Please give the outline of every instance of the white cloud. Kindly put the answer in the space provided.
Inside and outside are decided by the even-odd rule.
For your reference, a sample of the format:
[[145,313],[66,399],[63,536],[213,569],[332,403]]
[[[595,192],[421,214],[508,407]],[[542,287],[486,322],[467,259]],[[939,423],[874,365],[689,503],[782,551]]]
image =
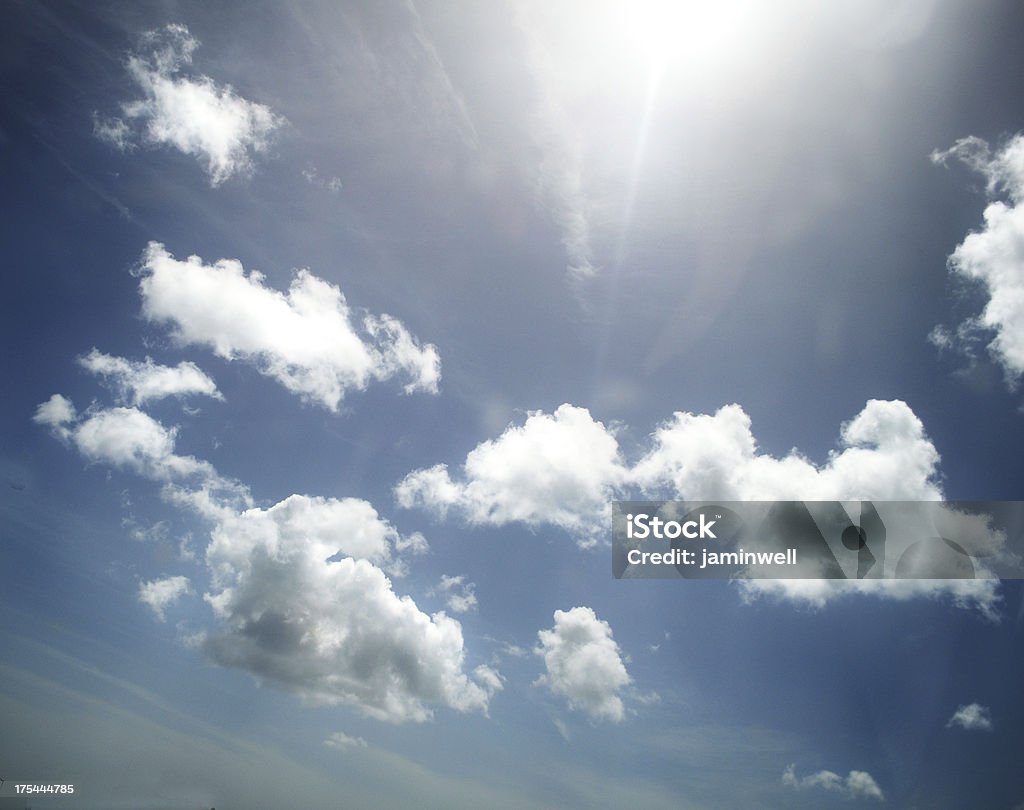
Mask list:
[[[958,339],[963,342],[965,333],[969,336],[981,329],[995,335],[987,347],[993,357],[1000,363],[1010,384],[1015,385],[1024,373],[1024,135],[1017,134],[995,153],[981,138],[970,137],[959,140],[948,151],[932,153],[932,160],[940,163],[955,157],[986,177],[989,194],[1005,193],[1009,201],[994,200],[984,209],[984,227],[967,235],[948,258],[949,269],[965,278],[980,281],[990,297],[982,312],[958,328]],[[932,332],[932,342],[947,347],[954,341],[948,328]]]
[[621,721],[626,713],[621,693],[631,682],[617,644],[614,640],[608,623],[598,618],[590,607],[576,607],[568,611],[556,610],[553,615],[554,625],[552,629],[538,631],[539,645],[535,652],[544,658],[546,673],[538,678],[537,683],[546,686],[551,693],[565,699],[570,709],[582,711],[593,720]]
[[213,589],[206,597],[223,626],[223,631],[206,636],[202,648],[222,665],[241,668],[293,691],[312,703],[352,705],[371,717],[392,722],[423,721],[431,718],[435,704],[461,711],[486,711],[491,691],[487,677],[480,685],[463,674],[463,638],[460,623],[440,612],[429,616],[418,609],[411,598],[397,596],[384,572],[365,559],[334,558],[330,544],[301,533],[289,545],[277,544],[272,536],[236,534],[218,528],[205,554],[213,575]]
[[544,6],[535,6],[530,9],[524,4],[519,7],[520,22],[526,35],[530,68],[535,78],[538,98],[532,134],[538,148],[540,161],[536,169],[536,185],[539,201],[547,210],[559,230],[570,276],[577,278],[588,278],[596,272],[592,263],[591,224],[592,204],[585,186],[583,135],[572,118],[559,87],[559,68],[552,62],[556,49],[546,39],[543,28],[552,26],[552,21],[544,19]]
[[91,408],[79,416],[70,400],[56,393],[49,400],[38,407],[33,421],[50,427],[55,436],[74,445],[84,458],[92,463],[105,463],[165,484],[163,494],[167,500],[186,506],[210,518],[230,514],[239,507],[251,505],[251,497],[246,487],[236,481],[220,476],[211,464],[191,456],[176,454],[175,449],[177,429],[167,427],[135,407]]
[[993,727],[990,710],[977,703],[958,706],[956,711],[947,723],[947,727],[959,727],[965,730],[982,731],[991,731]]
[[35,423],[50,427],[54,434],[66,440],[70,434],[67,425],[77,419],[77,413],[72,401],[60,394],[53,394],[50,399],[38,406],[33,417]]
[[209,346],[221,358],[246,360],[293,392],[334,412],[348,389],[363,390],[371,380],[383,380],[400,375],[407,378],[406,392],[421,390],[436,393],[440,377],[440,359],[434,345],[421,346],[397,319],[387,315],[364,315],[357,326],[352,324],[352,312],[340,288],[303,270],[297,272],[286,295],[264,285],[264,277],[255,270],[247,275],[239,261],[224,259],[207,266],[195,255],[184,261],[176,260],[160,243],[150,243],[143,257],[140,286],[144,316],[151,321],[170,324],[179,343]]
[[869,798],[884,802],[884,795],[874,778],[867,771],[851,770],[845,779],[835,772],[823,770],[811,775],[798,778],[795,773],[795,765],[791,764],[783,771],[782,783],[797,790],[801,790],[813,788],[840,793],[850,798]]
[[999,622],[1002,598],[999,592],[999,580],[987,578],[972,579],[871,579],[849,580],[799,579],[772,580],[768,579],[744,580],[737,583],[745,602],[752,602],[760,598],[786,601],[813,608],[822,608],[830,602],[856,597],[874,597],[897,601],[905,601],[918,598],[948,598],[959,608],[976,610],[989,621]]
[[94,131],[97,136],[123,150],[140,141],[153,146],[169,146],[194,157],[204,165],[212,186],[216,186],[233,176],[251,174],[255,154],[266,151],[285,120],[266,106],[240,97],[230,85],[220,85],[206,75],[182,75],[199,43],[183,25],[172,24],[144,36],[149,53],[131,55],[127,61],[128,74],[142,92],[142,98],[121,104],[123,118],[94,118]]
[[366,740],[361,737],[352,736],[342,732],[334,732],[325,740],[323,744],[328,747],[343,751],[358,748],[364,748],[368,747]]
[[118,118],[108,119],[93,113],[93,131],[95,136],[122,151],[130,151],[135,147],[131,128],[122,120]]
[[678,412],[654,433],[654,448],[633,467],[633,478],[645,492],[656,493],[669,487],[676,497],[687,499],[760,500],[788,499],[809,500],[939,500],[942,492],[937,482],[938,453],[925,434],[923,425],[904,401],[869,400],[861,412],[841,428],[841,450],[831,452],[825,465],[817,466],[794,450],[782,459],[758,452],[749,417],[739,405],[724,406],[711,416]]
[[135,408],[118,407],[90,412],[75,426],[70,435],[79,452],[89,461],[109,463],[114,466],[129,469],[148,478],[162,481],[200,476],[204,478],[216,476],[214,470],[208,463],[189,456],[178,455],[174,451],[176,430],[165,427],[148,415]]
[[91,373],[101,376],[111,384],[122,400],[137,406],[149,401],[171,396],[181,397],[192,395],[209,396],[216,399],[223,399],[213,380],[193,363],[185,361],[173,367],[156,364],[148,357],[141,362],[108,355],[93,348],[89,353],[79,359],[79,363]]
[[191,592],[189,579],[184,576],[172,576],[166,578],[141,582],[138,593],[139,601],[151,608],[161,622],[165,620],[164,610],[183,596]]
[[323,560],[339,555],[368,560],[377,565],[404,571],[404,560],[394,560],[395,553],[407,550],[417,555],[427,550],[426,541],[419,535],[412,541],[402,537],[392,525],[380,517],[371,504],[364,500],[353,498],[338,499],[294,494],[266,509],[254,508],[220,518],[212,534],[215,544],[220,540],[218,559],[234,568],[244,564],[244,558],[255,548],[262,548],[275,555],[295,546],[307,546],[311,554]]
[[413,472],[397,485],[395,494],[402,507],[422,506],[443,515],[450,507],[459,511],[469,523],[499,525],[518,521],[534,527],[549,523],[572,533],[580,547],[593,546],[606,531],[610,500],[625,476],[614,435],[585,409],[563,404],[552,415],[532,411],[522,427],[510,426],[498,439],[482,443],[467,455],[462,481],[453,481],[445,464]]
[[464,613],[476,607],[478,603],[475,593],[475,583],[465,581],[465,576],[454,576],[442,575],[438,585],[432,593],[445,595],[447,607],[454,613]]
[[[437,705],[464,711],[486,711],[491,696],[503,686],[500,674],[486,666],[478,666],[470,677],[463,671],[464,648],[461,624],[444,613],[424,614],[408,596],[397,596],[383,568],[401,574],[408,556],[426,551],[426,540],[418,533],[402,537],[367,501],[293,495],[266,509],[252,507],[247,487],[219,476],[210,463],[175,453],[175,433],[137,409],[121,407],[87,412],[77,423],[72,403],[57,394],[38,408],[35,421],[49,426],[91,461],[108,463],[164,483],[163,496],[171,502],[196,512],[214,524],[204,558],[212,584],[204,599],[211,606],[220,626],[193,634],[194,643],[222,665],[243,669],[316,703],[353,705],[371,717],[394,722],[428,720]],[[162,619],[164,608],[190,588],[186,577],[174,577],[142,583],[138,597]]]
[[[471,524],[498,525],[519,522],[533,528],[547,525],[566,530],[582,547],[594,546],[607,535],[610,500],[638,494],[648,497],[699,500],[942,500],[938,454],[919,419],[904,401],[869,400],[859,414],[841,427],[839,447],[818,465],[795,450],[780,458],[759,451],[748,414],[738,404],[724,406],[713,414],[678,412],[654,431],[649,447],[632,467],[625,463],[614,431],[592,418],[588,410],[564,403],[552,415],[532,411],[522,427],[511,426],[497,439],[481,443],[468,454],[461,475],[453,477],[445,464],[411,472],[395,488],[396,499],[403,508],[422,507],[442,516],[452,509]],[[927,596],[951,598],[957,606],[974,608],[990,619],[997,619],[1000,600],[997,580],[979,578],[974,580],[839,581],[835,580],[752,580],[739,583],[746,601],[762,596],[818,607],[832,600],[858,594],[898,600]],[[986,535],[986,542],[999,541],[979,527],[957,527]]]

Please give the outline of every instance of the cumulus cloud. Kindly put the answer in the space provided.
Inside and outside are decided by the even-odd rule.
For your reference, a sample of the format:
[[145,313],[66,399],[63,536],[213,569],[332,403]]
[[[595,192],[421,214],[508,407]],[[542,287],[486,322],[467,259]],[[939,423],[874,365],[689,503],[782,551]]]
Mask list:
[[38,407],[33,419],[36,423],[48,426],[57,438],[74,446],[89,463],[104,463],[164,484],[163,494],[169,501],[187,506],[208,517],[216,517],[243,506],[251,506],[251,497],[247,488],[238,482],[220,475],[209,462],[176,453],[177,428],[168,428],[138,408],[130,407],[101,408],[95,405],[79,416],[70,400],[57,393]]
[[608,623],[598,618],[590,607],[575,607],[568,611],[556,610],[553,615],[554,625],[551,629],[538,631],[539,646],[534,650],[544,661],[546,671],[535,683],[545,686],[552,694],[565,699],[570,709],[584,712],[594,721],[620,722],[626,714],[621,692],[632,682]]
[[991,731],[993,727],[990,710],[976,702],[959,706],[946,725],[951,728],[956,727],[971,731]]
[[105,354],[93,348],[89,353],[79,359],[79,363],[90,372],[100,376],[112,386],[121,400],[137,406],[142,405],[149,401],[171,396],[182,397],[193,395],[209,396],[215,399],[223,399],[213,380],[193,363],[185,361],[173,367],[156,364],[148,357],[143,361],[133,361]]
[[942,497],[937,481],[938,453],[925,434],[923,425],[905,402],[870,400],[855,418],[841,428],[842,450],[832,452],[824,465],[816,465],[795,451],[781,459],[759,452],[749,417],[738,404],[725,406],[712,415],[678,412],[654,432],[651,449],[631,468],[624,463],[614,431],[595,421],[586,409],[563,403],[553,414],[531,412],[522,427],[510,426],[497,440],[483,442],[468,454],[461,475],[454,479],[444,464],[412,472],[395,487],[396,498],[403,508],[422,507],[441,515],[454,508],[471,524],[501,525],[517,521],[533,527],[549,524],[570,532],[581,546],[594,546],[607,531],[609,501],[637,487],[645,495],[692,499],[752,500],[917,499],[936,500]]
[[467,582],[464,576],[456,576],[442,575],[438,585],[432,592],[436,595],[441,595],[445,597],[448,608],[454,613],[464,613],[476,607],[478,603],[475,593],[475,583]]
[[796,777],[794,764],[790,764],[782,774],[782,783],[797,790],[818,789],[840,793],[852,799],[867,798],[884,801],[884,795],[874,778],[867,771],[851,770],[845,779],[835,772],[823,770],[805,777]]
[[476,682],[463,673],[464,649],[461,625],[441,611],[432,615],[421,612],[411,598],[398,596],[383,571],[365,559],[337,558],[330,544],[301,533],[288,545],[275,543],[273,537],[217,529],[205,556],[213,574],[213,587],[206,597],[224,629],[206,636],[202,648],[222,665],[242,668],[297,693],[311,703],[352,705],[371,717],[392,722],[429,720],[436,704],[460,711],[486,711],[492,691],[490,681]]
[[53,394],[50,399],[38,406],[32,419],[35,423],[49,427],[54,434],[65,440],[71,435],[67,425],[75,421],[77,417],[77,413],[72,401],[60,394]]
[[991,355],[1001,365],[1010,384],[1016,386],[1024,372],[1024,204],[1024,135],[1017,134],[996,151],[980,138],[970,137],[959,140],[949,150],[933,153],[932,160],[940,164],[955,157],[985,177],[989,195],[1004,195],[1006,199],[991,201],[984,210],[982,227],[966,236],[949,257],[948,266],[952,272],[963,278],[981,282],[988,295],[988,301],[981,313],[958,327],[955,335],[943,326],[932,331],[931,341],[941,348],[968,343],[979,330],[994,336],[987,345]]
[[406,508],[421,506],[443,516],[450,509],[456,509],[470,524],[499,525],[518,521],[534,528],[548,523],[568,531],[581,547],[593,546],[606,531],[610,500],[626,477],[614,435],[585,409],[563,403],[553,414],[531,412],[522,427],[510,426],[497,440],[484,442],[467,455],[461,480],[453,480],[445,464],[412,472],[394,490],[399,504]]
[[[354,498],[338,499],[294,494],[266,509],[256,507],[222,517],[213,531],[213,538],[232,538],[232,543],[223,544],[219,558],[223,563],[228,548],[247,553],[254,548],[265,548],[273,551],[304,545],[324,560],[340,555],[367,560],[377,565],[397,568],[398,573],[404,573],[404,561],[395,559],[396,552],[424,553],[427,549],[426,540],[419,533],[404,538],[389,522],[381,518],[369,502]],[[228,563],[236,567],[244,561],[232,556]]]
[[230,85],[221,85],[203,74],[189,75],[186,71],[199,44],[184,25],[172,24],[144,35],[147,52],[130,55],[126,65],[128,73],[143,97],[121,104],[122,117],[106,118],[94,115],[94,134],[124,151],[138,143],[154,146],[168,146],[194,157],[204,166],[212,186],[217,186],[233,176],[251,174],[254,156],[267,150],[285,120],[267,106],[241,98]]
[[937,482],[938,453],[926,435],[922,423],[904,401],[869,400],[862,411],[852,420],[841,427],[840,450],[831,452],[825,465],[816,465],[794,450],[782,459],[758,452],[749,417],[738,404],[725,406],[711,416],[679,412],[655,431],[653,448],[633,467],[632,478],[647,494],[669,490],[682,499],[763,500],[787,499],[810,500],[940,500],[942,492]]
[[[501,525],[518,522],[533,528],[552,526],[566,531],[583,547],[593,547],[607,537],[610,501],[638,496],[692,500],[942,500],[938,454],[921,421],[904,401],[869,400],[855,417],[841,426],[838,447],[817,464],[795,449],[781,458],[760,451],[748,414],[738,404],[727,405],[712,414],[676,413],[653,432],[648,447],[624,454],[613,430],[593,419],[588,410],[564,403],[552,414],[532,411],[522,426],[509,426],[499,438],[481,443],[468,454],[459,474],[453,475],[444,463],[412,472],[395,486],[396,501],[404,508],[424,508],[441,517],[452,511],[474,525]],[[836,581],[832,580],[749,580],[738,585],[747,601],[763,596],[819,607],[834,599],[860,594],[900,600],[921,596],[948,596],[958,606],[975,608],[990,619],[998,618],[999,593],[997,580]],[[639,457],[633,465],[624,462],[624,456]],[[984,527],[968,527],[975,535]]]
[[348,389],[363,390],[371,380],[383,380],[398,376],[406,378],[405,392],[421,390],[436,394],[440,377],[440,359],[434,345],[421,346],[399,321],[391,316],[366,314],[353,323],[353,313],[340,289],[302,269],[296,273],[287,294],[265,286],[263,276],[254,271],[247,274],[239,261],[222,259],[209,266],[195,255],[179,262],[159,242],[148,245],[142,260],[140,287],[145,318],[172,326],[174,336],[181,344],[207,346],[219,357],[244,360],[301,397],[335,411]]
[[184,576],[172,576],[166,578],[141,582],[138,593],[139,601],[151,608],[161,622],[165,620],[165,609],[183,596],[191,592],[189,579]]
[[[37,408],[36,421],[49,427],[90,461],[108,463],[162,483],[164,498],[209,520],[212,527],[204,558],[211,584],[204,596],[218,624],[193,635],[193,642],[219,664],[242,669],[297,694],[313,704],[348,704],[375,718],[395,722],[428,720],[437,706],[486,713],[490,697],[503,686],[499,673],[480,665],[468,676],[464,670],[465,653],[461,625],[442,611],[428,616],[409,597],[396,594],[387,573],[403,574],[409,556],[427,550],[426,540],[418,533],[403,536],[366,501],[293,495],[267,508],[254,507],[247,487],[221,477],[208,462],[175,453],[175,432],[135,408],[92,409],[79,418],[71,401],[57,394]],[[166,607],[190,589],[185,576],[143,582],[138,596],[162,621]]]
[[368,747],[366,740],[361,737],[352,736],[342,732],[336,732],[331,734],[328,738],[324,740],[324,745],[328,747],[343,751],[358,748],[364,748]]

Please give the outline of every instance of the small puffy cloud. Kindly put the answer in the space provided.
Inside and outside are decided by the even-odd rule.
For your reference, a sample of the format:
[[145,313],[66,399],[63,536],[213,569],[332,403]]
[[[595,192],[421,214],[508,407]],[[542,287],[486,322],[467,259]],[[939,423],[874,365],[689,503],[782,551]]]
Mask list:
[[210,465],[191,456],[182,456],[174,452],[176,431],[165,427],[147,414],[135,408],[117,407],[93,411],[75,426],[70,435],[79,452],[89,461],[108,463],[114,466],[129,469],[153,480],[172,480],[194,476],[215,477],[215,472]]
[[946,724],[948,728],[957,727],[971,731],[991,731],[993,727],[990,710],[976,702],[965,705],[961,705]]
[[325,740],[323,744],[328,747],[342,751],[368,747],[366,740],[361,737],[352,736],[342,732],[334,732]]
[[544,686],[553,694],[566,700],[570,709],[582,711],[595,721],[606,720],[619,723],[626,713],[621,694],[631,681],[609,624],[598,618],[590,607],[576,607],[568,611],[556,610],[553,615],[554,625],[551,629],[538,631],[539,646],[534,651],[544,659],[546,673],[538,678],[536,683]]
[[141,582],[138,592],[139,601],[151,608],[160,621],[165,621],[165,609],[191,591],[189,579],[184,576],[173,576],[166,578]]
[[488,665],[482,664],[473,669],[473,679],[491,695],[504,689],[504,679],[498,671]]
[[179,262],[161,244],[153,242],[145,250],[140,271],[143,314],[150,321],[171,325],[175,339],[184,345],[205,345],[221,358],[244,360],[304,399],[336,411],[347,390],[364,390],[370,381],[404,376],[406,393],[421,390],[436,394],[440,377],[440,359],[434,345],[421,345],[395,317],[366,314],[353,323],[353,314],[340,288],[303,270],[297,272],[287,294],[265,286],[263,276],[256,271],[247,274],[239,261],[222,259],[209,266],[195,255]]
[[948,264],[951,271],[963,278],[981,282],[988,295],[988,301],[981,313],[958,327],[956,337],[947,329],[940,327],[932,332],[931,341],[941,348],[968,341],[980,330],[994,336],[988,344],[989,352],[1002,367],[1009,383],[1014,386],[1024,374],[1024,135],[1017,134],[995,152],[983,139],[975,137],[962,138],[948,150],[932,154],[933,161],[942,163],[951,158],[957,158],[985,177],[989,195],[1003,194],[1008,199],[991,201],[984,210],[982,227],[966,236],[949,257]]
[[433,593],[445,596],[447,607],[454,613],[465,613],[477,606],[477,599],[475,593],[475,583],[465,581],[465,576],[454,576],[442,575],[438,586],[434,589]]
[[79,359],[79,363],[90,372],[100,376],[114,388],[121,400],[136,406],[170,396],[182,397],[192,395],[208,396],[217,399],[223,399],[213,380],[193,363],[185,361],[173,367],[156,364],[148,357],[141,362],[108,355],[93,348],[89,353]]
[[884,801],[884,795],[874,778],[867,771],[851,770],[845,779],[835,772],[823,770],[805,777],[796,777],[795,765],[791,764],[783,772],[782,783],[797,790],[818,789],[840,793],[852,799],[867,798]]
[[168,146],[194,157],[203,164],[212,186],[217,186],[233,176],[252,173],[254,156],[267,150],[285,120],[266,106],[240,97],[230,85],[221,85],[206,75],[188,75],[187,69],[199,44],[184,25],[172,24],[143,36],[148,51],[131,55],[126,62],[128,74],[142,93],[143,97],[121,104],[122,118],[94,117],[94,134],[123,151],[140,142],[152,146]]
[[498,439],[482,443],[467,455],[461,478],[453,480],[445,464],[412,472],[394,490],[399,504],[406,508],[420,505],[442,515],[453,508],[471,524],[500,525],[518,521],[534,528],[549,523],[569,532],[581,547],[594,546],[606,532],[611,500],[626,477],[615,437],[603,424],[594,420],[586,409],[564,404],[553,413],[531,412],[522,427],[510,426]]
[[33,417],[34,422],[48,427],[58,436],[66,439],[69,435],[68,424],[74,422],[77,417],[76,409],[69,399],[60,394],[53,394],[50,399],[38,406]]

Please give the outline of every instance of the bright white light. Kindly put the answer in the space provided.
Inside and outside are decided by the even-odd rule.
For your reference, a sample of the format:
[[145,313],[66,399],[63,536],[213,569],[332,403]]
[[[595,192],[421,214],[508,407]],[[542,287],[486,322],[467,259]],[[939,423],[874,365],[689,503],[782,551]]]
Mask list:
[[619,37],[636,60],[647,61],[652,70],[661,71],[677,65],[708,67],[734,60],[741,54],[754,10],[747,2],[706,2],[702,0],[634,0],[613,6],[611,10],[614,23],[613,33]]

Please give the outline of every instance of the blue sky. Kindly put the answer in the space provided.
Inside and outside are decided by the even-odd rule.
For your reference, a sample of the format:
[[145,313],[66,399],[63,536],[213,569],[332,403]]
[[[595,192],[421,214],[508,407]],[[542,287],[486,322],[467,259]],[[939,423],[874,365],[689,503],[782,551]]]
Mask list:
[[614,581],[609,570],[609,502],[617,498],[1018,500],[1024,439],[1019,382],[1024,371],[1024,59],[1015,4],[895,3],[678,4],[607,3],[119,4],[14,2],[5,7],[0,61],[6,395],[2,400],[0,778],[75,784],[74,798],[36,797],[32,807],[787,807],[1018,808],[1024,801],[1018,753],[1024,743],[1024,594],[1017,582],[888,583],[866,590],[802,583],[742,589],[725,582]]

